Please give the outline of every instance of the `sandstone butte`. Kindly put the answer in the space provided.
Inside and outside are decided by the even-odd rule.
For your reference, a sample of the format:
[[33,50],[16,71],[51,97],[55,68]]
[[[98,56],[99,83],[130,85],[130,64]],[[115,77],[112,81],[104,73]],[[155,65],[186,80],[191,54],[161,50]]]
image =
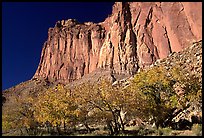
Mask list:
[[166,58],[171,52],[178,52],[187,47],[194,42],[202,39],[202,2],[120,2],[116,2],[112,8],[112,14],[107,17],[104,22],[96,23],[90,22],[80,23],[73,19],[58,21],[54,27],[55,28],[49,28],[47,41],[45,42],[42,50],[40,63],[33,78],[43,78],[52,81],[59,80],[69,82],[79,79],[85,75],[95,71],[97,69],[105,69],[109,70],[113,73],[127,73],[131,75],[135,74],[138,70],[146,67],[154,63],[158,59]]

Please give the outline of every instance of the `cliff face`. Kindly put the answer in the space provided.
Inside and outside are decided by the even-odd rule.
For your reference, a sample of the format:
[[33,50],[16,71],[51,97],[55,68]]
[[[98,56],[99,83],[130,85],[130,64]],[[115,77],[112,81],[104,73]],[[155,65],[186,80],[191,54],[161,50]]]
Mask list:
[[94,71],[98,68],[108,69],[115,73],[128,73],[131,75],[136,73],[139,68],[143,68],[152,64],[158,59],[163,59],[173,52],[177,52],[187,47],[194,42],[202,39],[202,2],[130,2],[126,3],[118,2],[113,5],[112,14],[102,22],[97,24],[92,22],[80,23],[73,19],[58,21],[54,28],[50,28],[48,32],[48,38],[44,45],[41,56],[41,59],[37,70],[33,78],[44,78],[52,81],[57,80],[67,81],[69,82],[81,78],[81,77]]

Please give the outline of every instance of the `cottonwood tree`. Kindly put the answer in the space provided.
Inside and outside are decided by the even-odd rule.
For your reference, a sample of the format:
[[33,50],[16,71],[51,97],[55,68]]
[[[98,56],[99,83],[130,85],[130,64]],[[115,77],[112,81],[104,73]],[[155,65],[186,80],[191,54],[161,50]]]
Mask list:
[[135,99],[135,113],[142,118],[147,121],[151,117],[153,117],[153,120],[157,127],[157,128],[160,126],[164,126],[168,125],[164,123],[167,118],[171,117],[174,110],[178,108],[185,108],[188,100],[188,96],[180,97],[176,92],[174,88],[174,84],[178,83],[181,85],[183,85],[184,93],[193,93],[190,91],[194,91],[199,93],[200,88],[198,84],[192,77],[186,77],[185,74],[186,72],[177,66],[172,67],[171,69],[167,69],[162,66],[158,66],[160,67],[155,67],[149,70],[144,71],[140,72],[134,76],[134,79],[131,84],[126,88],[130,91],[135,94],[136,98]]
[[175,95],[174,91],[173,91],[172,87],[175,82],[172,81],[168,75],[168,72],[162,67],[155,67],[150,70],[144,71],[139,73],[135,75],[134,79],[130,87],[130,89],[137,97],[135,102],[137,102],[136,109],[137,112],[138,110],[138,115],[143,117],[143,118],[147,120],[152,116],[157,128],[159,127],[168,115],[171,108],[172,107],[167,106],[167,102],[171,96]]
[[25,135],[25,132],[22,130],[26,130],[27,134],[30,135],[34,135],[38,134],[38,132],[37,128],[38,124],[33,115],[34,110],[33,105],[34,101],[34,97],[33,97],[27,93],[24,93],[18,96],[12,96],[8,99],[12,100],[9,103],[9,105],[4,106],[2,117],[3,117],[2,121],[3,129],[8,130],[19,130],[21,131],[21,135]]
[[100,83],[96,84],[89,84],[91,83],[82,84],[81,86],[77,86],[77,90],[75,90],[79,92],[74,92],[80,94],[76,97],[80,97],[81,106],[85,108],[87,113],[86,117],[88,117],[88,113],[90,113],[94,114],[96,120],[100,121],[105,120],[110,131],[110,134],[113,135],[117,134],[121,131],[119,130],[124,130],[124,124],[123,119],[121,115],[122,110],[128,107],[127,100],[129,95],[118,86],[119,87],[113,87],[111,83],[110,82],[106,80],[102,80]]
[[74,97],[70,94],[70,90],[63,87],[65,86],[61,85],[57,85],[56,87],[52,88],[49,89],[40,95],[38,96],[38,100],[35,104],[35,110],[34,115],[38,122],[39,122],[45,125],[45,124],[50,123],[52,127],[54,127],[57,129],[58,133],[61,133],[61,129],[59,128],[63,125],[64,126],[64,130],[66,130],[66,125],[68,125],[75,121],[77,113],[76,111],[77,107]]

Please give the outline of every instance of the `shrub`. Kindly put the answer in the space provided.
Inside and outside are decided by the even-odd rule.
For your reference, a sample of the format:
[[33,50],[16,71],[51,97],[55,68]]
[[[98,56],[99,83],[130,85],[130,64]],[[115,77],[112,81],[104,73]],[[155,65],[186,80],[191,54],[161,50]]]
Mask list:
[[157,131],[160,131],[160,135],[166,136],[170,136],[172,131],[172,129],[168,127],[164,128],[161,128]]
[[194,135],[195,134],[197,136],[202,136],[202,124],[193,124],[192,129],[191,129]]

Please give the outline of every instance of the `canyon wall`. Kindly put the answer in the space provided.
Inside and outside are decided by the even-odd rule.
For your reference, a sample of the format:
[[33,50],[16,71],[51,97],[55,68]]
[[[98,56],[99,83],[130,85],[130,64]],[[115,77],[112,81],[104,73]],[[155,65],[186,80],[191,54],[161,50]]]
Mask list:
[[178,52],[187,47],[194,42],[202,39],[202,2],[125,2],[127,3],[117,2],[113,5],[112,14],[107,17],[104,22],[96,23],[90,22],[80,23],[73,19],[58,21],[54,27],[49,29],[48,34],[48,38],[43,47],[40,62],[36,72],[33,78],[43,78],[52,81],[61,80],[70,82],[80,78],[86,74],[88,74],[100,68],[109,70],[114,73],[127,73],[131,75],[135,74],[140,68],[144,68],[152,64],[158,59],[163,59],[173,52]]

